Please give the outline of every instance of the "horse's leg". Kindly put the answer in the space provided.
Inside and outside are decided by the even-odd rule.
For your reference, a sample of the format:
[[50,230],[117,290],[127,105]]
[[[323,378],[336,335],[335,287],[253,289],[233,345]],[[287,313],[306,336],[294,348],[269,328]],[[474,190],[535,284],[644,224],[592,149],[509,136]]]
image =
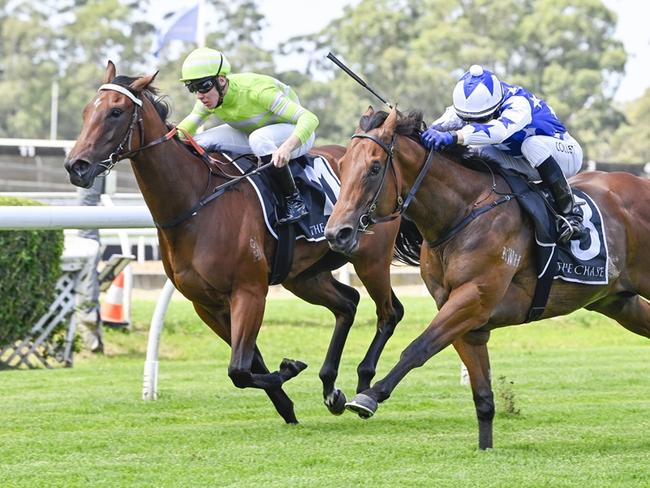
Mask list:
[[489,358],[487,346],[490,333],[486,331],[471,331],[452,343],[467,368],[469,375],[473,396],[479,427],[479,449],[491,448],[493,444],[493,420],[495,413],[495,408],[491,380]]
[[[194,302],[194,308],[201,319],[220,337],[230,346],[230,320],[228,311],[224,308],[208,307]],[[273,404],[277,411],[287,423],[297,423],[293,403],[281,387],[273,389],[266,389],[265,392]],[[260,351],[256,345],[252,366],[253,373],[265,374],[269,373]]]
[[335,325],[333,333],[324,362],[319,373],[323,386],[323,395],[325,404],[331,413],[338,415],[344,412],[346,399],[343,393],[334,387],[342,354],[349,330],[353,322],[360,296],[356,290],[335,280],[329,271],[314,275],[298,276],[285,282],[283,286],[300,298],[310,303],[327,307],[335,316]]
[[[264,390],[267,395],[272,402],[277,411],[287,423],[293,424],[297,424],[298,422],[294,412],[294,404],[281,387]],[[263,358],[260,352],[256,345],[252,366],[252,370],[254,374],[268,374],[270,373],[264,362]]]
[[[363,418],[370,418],[378,408],[378,404],[387,399],[398,384],[410,370],[421,366],[429,359],[461,336],[470,331],[478,328],[488,321],[493,304],[501,295],[498,284],[487,282],[483,283],[468,282],[454,289],[434,319],[421,335],[416,338],[402,353],[398,362],[384,378],[376,383],[369,389],[356,395],[346,406],[357,413]],[[491,290],[492,294],[488,297],[484,290]]]
[[392,258],[392,247],[391,254],[387,254],[388,259],[377,260],[377,256],[371,256],[375,260],[365,259],[363,261],[355,260],[353,262],[356,272],[376,306],[377,322],[375,335],[363,359],[357,368],[358,378],[357,393],[369,389],[371,380],[375,375],[377,363],[386,343],[392,335],[397,324],[402,319],[404,312],[403,306],[397,298],[390,285],[390,262]]
[[617,295],[602,299],[589,305],[585,308],[599,312],[617,321],[624,327],[630,331],[650,339],[650,304],[638,295]]

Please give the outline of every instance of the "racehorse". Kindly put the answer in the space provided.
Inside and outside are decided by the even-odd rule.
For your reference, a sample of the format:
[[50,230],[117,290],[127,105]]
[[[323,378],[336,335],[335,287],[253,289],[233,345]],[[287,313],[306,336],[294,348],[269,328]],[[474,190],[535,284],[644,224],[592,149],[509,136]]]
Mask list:
[[[414,221],[423,238],[420,255],[421,275],[438,308],[438,312],[425,330],[402,353],[399,360],[386,376],[355,396],[346,406],[364,418],[371,417],[409,371],[420,366],[451,343],[468,369],[479,428],[479,449],[492,448],[494,408],[487,343],[492,329],[525,322],[537,279],[534,250],[535,238],[529,218],[513,200],[495,206],[499,197],[511,191],[500,177],[462,165],[463,154],[459,151],[428,152],[419,141],[422,113],[401,114],[395,108],[389,113],[370,110],[361,118],[361,129],[355,133],[340,164],[342,185],[339,197],[326,228],[326,236],[333,250],[350,253],[359,245],[360,231],[370,224],[396,217],[404,211],[409,194],[414,195],[404,215]],[[555,280],[542,318],[564,315],[580,308],[596,311],[612,318],[634,333],[650,338],[650,305],[643,298],[650,298],[650,255],[645,248],[650,239],[650,182],[627,173],[585,172],[571,179],[572,184],[586,192],[599,205],[605,226],[609,252],[608,285],[587,285]],[[489,213],[477,217],[450,237],[444,237],[475,209],[492,207]]]
[[[191,301],[198,315],[217,335],[232,347],[228,374],[236,387],[263,389],[287,424],[297,422],[292,402],[281,387],[283,383],[301,372],[307,366],[299,361],[283,359],[278,371],[270,373],[255,342],[262,323],[269,283],[269,273],[277,242],[268,231],[254,189],[247,183],[234,185],[208,204],[205,197],[221,185],[232,181],[220,165],[215,167],[193,153],[174,136],[166,121],[169,108],[151,84],[157,74],[140,77],[117,76],[114,64],[109,60],[102,87],[84,109],[81,133],[64,164],[72,184],[88,188],[94,179],[122,159],[129,158],[144,199],[156,223],[165,273],[181,293]],[[325,404],[333,414],[344,412],[345,396],[335,385],[341,354],[361,296],[356,290],[335,280],[330,272],[350,260],[376,306],[377,330],[366,355],[358,367],[358,392],[369,387],[380,353],[403,314],[403,307],[391,289],[389,269],[400,224],[392,223],[377,229],[374,235],[363,239],[358,251],[347,257],[332,252],[325,241],[318,242],[296,241],[291,269],[282,286],[306,301],[327,307],[335,316],[334,332],[320,373]],[[327,156],[334,170],[338,171],[337,160],[345,150],[339,146],[326,146],[316,152]]]

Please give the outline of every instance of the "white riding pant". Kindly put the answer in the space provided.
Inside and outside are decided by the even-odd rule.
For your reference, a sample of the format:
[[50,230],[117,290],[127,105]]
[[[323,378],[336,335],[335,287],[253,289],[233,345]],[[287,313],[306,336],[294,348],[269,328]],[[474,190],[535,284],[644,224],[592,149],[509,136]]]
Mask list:
[[567,178],[577,174],[583,163],[583,151],[579,143],[569,134],[565,133],[563,139],[547,136],[532,136],[525,139],[522,145],[521,150],[524,157],[514,157],[491,145],[476,146],[477,152],[497,161],[502,167],[515,170],[524,174],[530,179],[536,181],[541,179],[536,168],[551,156],[555,159],[562,171]]
[[[251,133],[247,134],[226,124],[215,127],[196,135],[195,139],[199,145],[205,148],[239,154],[252,153],[259,157],[272,154],[277,148],[288,139],[295,129],[294,125],[286,123],[279,123],[270,125],[257,129]],[[312,134],[306,142],[291,152],[290,159],[296,158],[307,153],[314,144],[315,134]]]

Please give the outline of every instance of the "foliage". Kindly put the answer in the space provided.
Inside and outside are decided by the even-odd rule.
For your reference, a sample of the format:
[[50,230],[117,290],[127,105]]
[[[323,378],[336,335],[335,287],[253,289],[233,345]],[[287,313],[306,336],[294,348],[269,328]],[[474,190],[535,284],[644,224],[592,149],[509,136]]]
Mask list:
[[626,121],[613,135],[612,140],[612,144],[608,152],[604,154],[604,159],[612,161],[633,163],[644,162],[650,162],[650,89],[647,89],[643,95],[637,99],[627,104],[624,108],[624,112],[626,116]]
[[[258,9],[259,0],[206,0],[206,45],[225,51],[235,71],[255,71],[274,75],[295,87],[304,105],[319,116],[318,143],[346,144],[367,104],[381,104],[325,58],[327,51],[333,51],[383,95],[404,110],[421,109],[429,123],[451,102],[451,90],[458,76],[473,62],[493,68],[504,80],[521,84],[547,100],[581,143],[587,159],[636,161],[647,160],[646,138],[636,136],[643,132],[642,117],[620,110],[612,102],[622,76],[626,55],[621,42],[614,37],[616,15],[597,0],[360,0],[320,32],[294,38],[275,53],[260,47],[266,21]],[[17,0],[0,3],[0,90],[13,95],[0,99],[0,137],[48,137],[50,121],[51,84],[57,79],[59,87],[58,137],[72,139],[78,134],[81,122],[80,112],[101,81],[107,59],[114,59],[121,74],[137,75],[159,70],[156,84],[168,97],[172,107],[171,122],[178,122],[191,110],[194,100],[177,81],[182,60],[195,45],[178,41],[168,43],[157,60],[152,52],[158,20],[163,14],[156,2],[128,0]],[[278,73],[272,56],[283,53],[296,55],[296,69]],[[302,59],[307,61],[306,70],[298,69]]]
[[[335,20],[320,33],[296,38],[284,48],[289,51],[311,50],[326,53],[330,48],[380,92],[406,110],[420,108],[429,122],[436,118],[451,101],[451,91],[456,80],[472,63],[482,64],[492,68],[505,81],[521,84],[548,101],[578,140],[582,141],[589,156],[597,149],[595,143],[602,134],[615,129],[624,119],[610,104],[622,75],[626,57],[621,42],[613,38],[616,16],[597,0],[503,0],[499,2],[486,0],[362,0],[357,7],[348,9],[343,17]],[[362,111],[358,99],[379,103],[328,60],[311,65],[312,75],[324,71],[334,78],[316,85],[317,89],[307,89],[308,105],[313,102],[320,108],[324,89],[331,95],[327,101],[327,111],[318,113],[326,127],[337,131],[329,137],[345,139],[353,129]]]
[[[140,392],[148,326],[156,301],[135,299],[132,307],[135,330],[130,334],[107,331],[105,356],[76,356],[74,368],[33,373],[1,372],[3,426],[0,436],[0,478],[5,486],[123,487],[136,486],[330,487],[334,486],[413,487],[646,487],[650,460],[648,374],[650,355],[648,340],[632,334],[598,314],[581,311],[561,319],[495,330],[490,341],[492,373],[516,382],[521,415],[496,415],[494,449],[480,453],[476,447],[476,417],[469,387],[459,385],[459,360],[451,346],[411,373],[371,420],[363,421],[348,412],[339,417],[329,415],[322,403],[318,372],[334,322],[328,311],[295,299],[270,298],[259,341],[268,366],[273,370],[284,356],[306,360],[310,367],[285,386],[301,422],[298,426],[284,426],[261,390],[235,388],[226,373],[230,349],[199,321],[189,302],[173,299],[168,314],[178,327],[173,334],[166,329],[161,341],[159,400],[143,403]],[[397,290],[407,313],[387,345],[380,362],[377,379],[382,377],[434,314],[431,298],[405,296]],[[351,330],[339,370],[338,386],[353,395],[357,366],[374,334],[374,306],[369,298],[361,298],[357,321]],[[593,318],[587,328],[579,318]]]
[[[0,346],[8,344],[15,340],[24,336],[34,324],[47,310],[54,296],[53,290],[61,272],[60,259],[63,248],[63,231],[36,230],[34,231],[0,231],[0,292]],[[0,205],[40,205],[40,203],[24,199],[0,197]]]
[[58,138],[73,139],[79,132],[81,120],[80,115],[82,107],[94,92],[109,58],[120,58],[122,70],[132,70],[141,59],[136,58],[135,46],[151,46],[151,41],[142,41],[152,37],[153,27],[137,20],[128,4],[118,0],[62,1],[49,0],[38,2],[20,0],[5,4],[0,15],[3,28],[1,37],[2,73],[0,89],[3,93],[12,93],[13,97],[4,97],[0,104],[0,137],[46,138],[49,133],[51,88],[53,82],[59,82]]

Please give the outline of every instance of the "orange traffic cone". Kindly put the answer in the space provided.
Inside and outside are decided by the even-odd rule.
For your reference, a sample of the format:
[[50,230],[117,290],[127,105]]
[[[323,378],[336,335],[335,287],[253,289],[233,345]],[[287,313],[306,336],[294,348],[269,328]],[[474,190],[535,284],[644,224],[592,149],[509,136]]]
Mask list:
[[124,316],[124,272],[120,272],[116,278],[114,279],[106,293],[105,299],[101,305],[100,310],[101,319],[103,324],[109,327],[118,328],[127,328],[130,324],[128,318]]

